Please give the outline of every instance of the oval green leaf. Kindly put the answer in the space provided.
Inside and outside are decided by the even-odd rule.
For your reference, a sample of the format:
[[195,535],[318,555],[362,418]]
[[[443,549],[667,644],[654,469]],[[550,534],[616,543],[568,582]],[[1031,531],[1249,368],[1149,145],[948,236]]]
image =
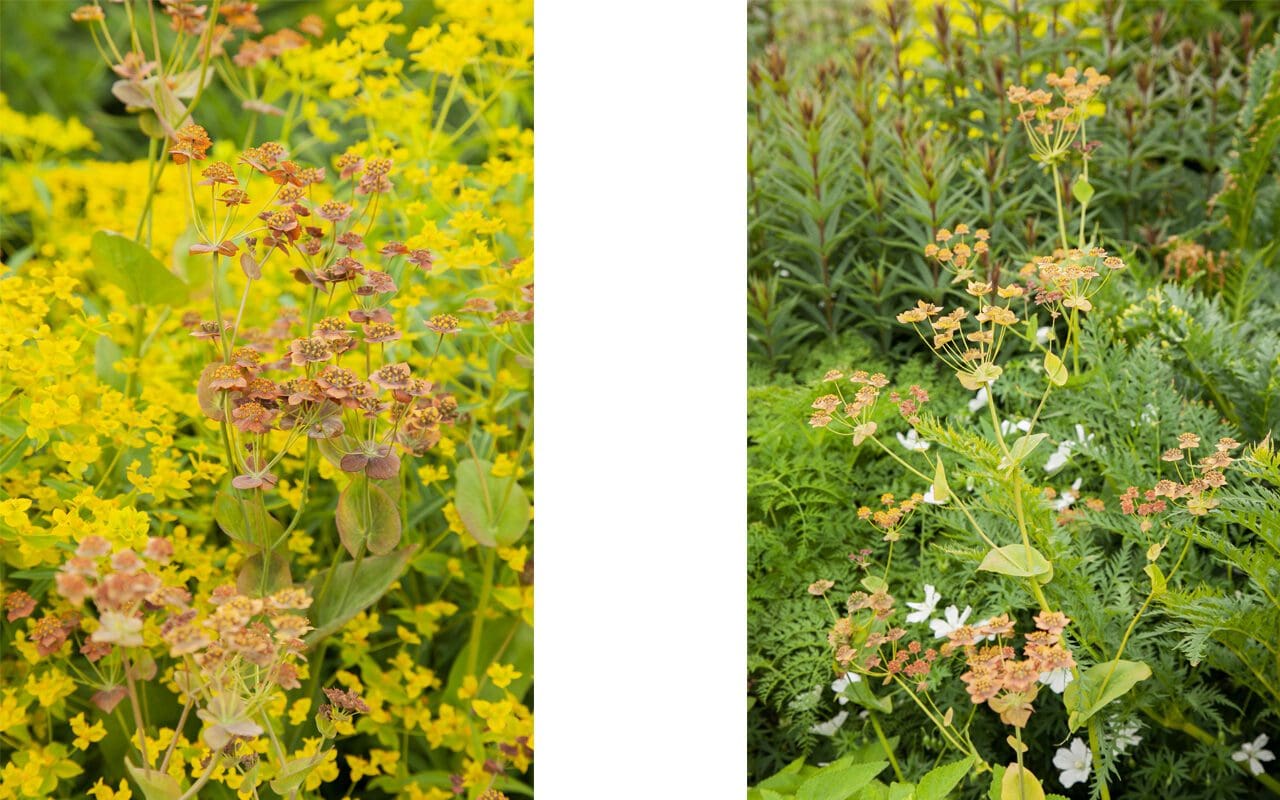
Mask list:
[[363,547],[375,555],[383,555],[392,551],[400,541],[402,528],[399,510],[395,503],[385,491],[374,484],[363,475],[357,475],[341,493],[337,504],[336,523],[342,544],[353,557],[358,557]]
[[488,547],[510,546],[520,539],[529,523],[530,502],[525,491],[513,476],[499,478],[492,476],[492,463],[483,460],[467,459],[458,463],[455,500],[455,507],[468,532],[481,544]]
[[121,288],[131,305],[177,305],[186,301],[190,293],[188,285],[167,269],[143,246],[121,235],[99,230],[92,236],[90,252],[96,275]]
[[989,571],[1016,577],[1030,577],[1044,575],[1051,575],[1052,566],[1048,560],[1033,547],[1029,549],[1022,544],[1013,544],[991,550],[977,568],[981,571]]
[[1068,371],[1060,357],[1051,352],[1046,352],[1044,360],[1044,368],[1051,383],[1057,386],[1065,385],[1068,379]]

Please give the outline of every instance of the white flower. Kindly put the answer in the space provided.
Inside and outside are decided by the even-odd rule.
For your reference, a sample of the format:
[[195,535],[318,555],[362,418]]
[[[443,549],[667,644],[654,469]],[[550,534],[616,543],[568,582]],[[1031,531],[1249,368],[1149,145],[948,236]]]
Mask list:
[[920,439],[917,431],[912,427],[905,436],[901,433],[896,433],[897,437],[900,443],[905,449],[915,452],[923,452],[928,450],[930,446],[929,442]]
[[955,605],[945,608],[945,619],[933,619],[929,624],[936,638],[944,638],[952,631],[964,625],[972,611],[971,607],[966,606],[962,614]]
[[1115,734],[1114,739],[1114,747],[1117,753],[1122,754],[1131,747],[1135,747],[1142,741],[1142,737],[1138,734],[1139,726],[1137,722],[1132,722],[1127,725],[1118,729]]
[[906,616],[906,622],[911,623],[925,622],[934,612],[941,597],[933,585],[924,585],[925,597],[924,601],[918,603],[908,602],[907,606],[914,611]]
[[833,718],[825,722],[814,724],[810,729],[811,732],[823,736],[833,736],[845,722],[849,716],[849,712],[842,710]]
[[1075,784],[1087,781],[1091,768],[1090,762],[1091,752],[1089,747],[1077,736],[1070,743],[1070,748],[1058,748],[1052,762],[1060,771],[1059,781],[1065,789]]
[[861,681],[861,676],[852,672],[843,675],[832,682],[831,687],[832,691],[837,695],[837,701],[840,705],[844,705],[848,703],[849,699],[844,693],[845,689],[853,683]]
[[815,706],[821,698],[822,692],[822,686],[819,684],[814,686],[809,690],[795,697],[788,705],[792,710],[801,711]]
[[[984,636],[979,633],[975,633],[975,642],[989,641],[993,641],[997,638],[997,634],[991,634]],[[973,624],[973,627],[978,628],[982,627],[990,622],[990,618],[986,618]]]
[[1069,668],[1060,668],[1049,671],[1040,673],[1038,677],[1039,683],[1048,687],[1056,694],[1062,694],[1067,686],[1075,678]]
[[102,643],[114,643],[123,647],[140,646],[144,644],[143,638],[141,634],[143,623],[142,619],[114,611],[105,611],[100,615],[98,628],[90,637],[92,641]]
[[980,387],[974,397],[969,401],[968,406],[970,412],[976,412],[987,404],[987,389],[985,385]]
[[1265,772],[1262,762],[1275,760],[1275,756],[1271,751],[1263,749],[1270,739],[1266,734],[1260,734],[1250,743],[1245,743],[1241,745],[1239,750],[1232,754],[1232,759],[1238,762],[1247,762],[1250,772],[1254,775],[1261,775]]
[[1023,419],[1018,422],[1014,423],[1008,420],[1002,420],[1000,425],[1001,429],[1002,436],[1008,436],[1015,431],[1019,431],[1026,433],[1030,431],[1031,427],[1031,422],[1027,419]]
[[924,494],[922,499],[926,504],[939,505],[945,504],[945,501],[941,501],[937,499],[934,493],[933,486],[931,485]]
[[1082,484],[1082,479],[1078,478],[1073,483],[1070,489],[1063,491],[1059,498],[1051,502],[1051,505],[1055,511],[1063,511],[1069,508],[1080,496],[1079,490]]
[[1038,328],[1035,335],[1036,337],[1036,342],[1041,345],[1047,344],[1053,331],[1052,326],[1047,326]]
[[1045,472],[1053,472],[1062,467],[1068,459],[1072,451],[1086,444],[1094,439],[1094,434],[1086,434],[1084,427],[1080,424],[1075,424],[1076,439],[1067,439],[1061,442],[1056,452],[1051,455],[1044,466]]

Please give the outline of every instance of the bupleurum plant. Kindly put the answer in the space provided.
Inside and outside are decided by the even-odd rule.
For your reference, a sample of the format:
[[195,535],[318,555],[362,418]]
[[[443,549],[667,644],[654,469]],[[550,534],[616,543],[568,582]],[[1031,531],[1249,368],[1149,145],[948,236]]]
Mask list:
[[339,10],[313,2],[266,7],[239,1],[129,0],[66,9],[112,71],[110,91],[124,106],[140,160],[108,161],[79,156],[109,145],[80,123],[24,115],[0,99],[3,201],[0,351],[0,799],[401,797],[413,800],[531,796],[533,559],[531,553],[533,247],[532,242],[531,3],[443,2],[430,6],[378,0]]
[[[935,726],[943,744],[960,755],[955,784],[966,770],[991,771],[993,797],[1043,798],[1042,780],[1026,764],[1028,750],[1082,733],[1053,757],[1063,787],[1092,779],[1095,796],[1109,799],[1114,757],[1132,743],[1135,731],[1110,725],[1111,713],[1153,677],[1150,663],[1124,658],[1146,610],[1171,589],[1194,543],[1206,539],[1200,522],[1214,512],[1241,444],[1228,436],[1204,443],[1195,431],[1170,437],[1152,459],[1173,467],[1173,475],[1148,488],[1130,487],[1116,500],[1145,546],[1146,596],[1117,642],[1094,626],[1077,624],[1077,616],[1096,617],[1097,599],[1078,592],[1079,584],[1054,575],[1062,545],[1055,516],[1080,496],[1060,505],[1052,492],[1037,488],[1028,461],[1049,435],[1036,429],[1056,388],[1086,386],[1090,379],[1084,315],[1109,314],[1102,291],[1126,263],[1089,236],[1090,156],[1099,145],[1085,134],[1109,78],[1094,69],[1071,69],[1045,76],[1046,88],[1007,87],[1036,159],[1053,183],[1057,222],[1056,246],[1046,255],[1032,255],[1019,270],[1002,269],[991,257],[990,232],[963,223],[937,231],[924,250],[972,300],[949,311],[924,299],[897,317],[913,327],[943,366],[976,395],[970,407],[986,407],[990,423],[984,436],[958,430],[925,411],[930,394],[917,384],[887,397],[912,430],[910,437],[898,436],[906,457],[881,440],[878,405],[893,382],[884,374],[832,369],[823,377],[824,393],[814,401],[809,425],[849,438],[854,446],[874,446],[899,465],[922,489],[901,500],[888,493],[856,513],[881,541],[850,556],[863,574],[860,588],[844,587],[828,639],[842,696],[865,707],[899,782],[907,780],[877,720],[890,706],[874,685],[906,698]],[[899,612],[893,559],[895,545],[909,540],[922,513],[958,536],[947,550],[976,566],[976,581],[1010,581],[1019,600],[976,621],[953,605],[936,617],[940,597],[933,585],[924,585],[924,599]],[[1037,353],[1042,389],[1032,417],[1014,425],[1001,413],[1001,378],[1013,345]],[[1007,727],[1011,757],[978,749],[972,735],[980,705]],[[1066,728],[1025,736],[1030,719],[1048,703],[1061,705]],[[973,705],[968,712],[940,705],[938,691],[958,678]],[[1274,790],[1277,784],[1248,758],[1234,758],[1238,767]],[[838,587],[822,579],[809,587],[810,594],[829,597]],[[1078,223],[1069,225],[1064,197],[1068,190],[1078,205]],[[912,634],[910,626],[928,623],[937,645]],[[1089,497],[1085,514],[1105,512],[1106,502]],[[1265,464],[1266,445],[1251,450],[1249,464]],[[925,455],[931,442],[951,455]],[[1017,276],[1000,284],[998,275]]]

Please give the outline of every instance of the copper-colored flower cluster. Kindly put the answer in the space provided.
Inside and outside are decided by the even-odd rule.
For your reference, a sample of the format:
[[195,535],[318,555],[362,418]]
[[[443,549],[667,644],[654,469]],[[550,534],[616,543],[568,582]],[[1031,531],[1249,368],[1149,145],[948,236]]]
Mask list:
[[1033,292],[1034,303],[1038,306],[1048,306],[1053,317],[1057,317],[1065,309],[1075,309],[1081,312],[1091,311],[1093,307],[1090,298],[1100,292],[1113,273],[1125,269],[1127,265],[1121,258],[1111,255],[1103,248],[1095,247],[1086,252],[1078,249],[1056,250],[1052,255],[1040,257],[1024,265],[1020,271]]
[[1110,83],[1110,77],[1102,74],[1092,67],[1087,68],[1081,73],[1076,67],[1069,67],[1060,75],[1051,72],[1046,78],[1046,84],[1055,91],[1032,89],[1019,85],[1010,85],[1006,91],[1007,100],[1019,106],[1018,119],[1026,126],[1033,142],[1038,139],[1051,149],[1055,142],[1072,141],[1070,135],[1078,129],[1085,109],[1103,87]]
[[[325,169],[303,167],[289,160],[282,146],[269,142],[243,151],[238,162],[249,169],[243,181],[229,164],[217,162],[200,172],[213,197],[217,186],[225,186],[219,200],[228,207],[221,221],[215,203],[192,252],[224,257],[240,253],[240,265],[252,285],[275,251],[297,251],[304,264],[293,270],[294,279],[312,290],[314,309],[322,298],[327,313],[318,319],[283,318],[269,333],[254,334],[224,320],[199,322],[192,335],[210,340],[217,358],[203,369],[199,386],[202,407],[208,416],[238,431],[238,472],[232,484],[241,489],[269,488],[278,482],[272,469],[299,435],[333,442],[334,460],[344,469],[384,480],[397,474],[401,463],[394,446],[418,456],[440,441],[440,426],[456,420],[457,404],[451,395],[434,393],[432,383],[414,375],[408,364],[385,361],[383,345],[402,338],[389,306],[398,286],[391,273],[365,264],[366,237],[356,227],[371,218],[378,196],[390,190],[391,161],[379,158],[365,160],[350,152],[336,160],[341,180],[351,182],[350,196],[364,198],[363,208],[334,199],[314,199],[325,178]],[[267,177],[272,198],[250,222],[234,230],[239,206],[249,203],[248,184],[256,174]],[[431,267],[430,254],[391,241],[378,251],[388,266],[401,256],[417,266]],[[182,132],[173,157],[200,160],[208,147],[201,131]],[[460,324],[451,314],[435,315],[426,327],[442,336],[459,332]],[[275,430],[291,431],[288,443],[275,454],[266,453],[266,435]],[[332,314],[336,294],[345,287],[355,304],[343,315]],[[287,355],[270,361],[264,355],[278,345],[287,347]],[[305,325],[303,336],[295,328]]]
[[[917,692],[928,690],[928,678],[939,652],[916,641],[898,644],[906,635],[906,630],[900,627],[887,627],[887,622],[894,612],[894,599],[883,588],[869,594],[861,591],[853,593],[846,602],[849,616],[838,618],[827,636],[841,671],[852,670],[862,675],[879,678],[887,685],[897,679],[909,681]],[[854,617],[864,611],[871,612],[860,621]]]
[[832,369],[824,375],[823,382],[834,384],[835,393],[823,395],[812,403],[813,412],[808,423],[815,428],[828,428],[838,434],[851,436],[855,445],[859,445],[876,431],[876,423],[870,420],[871,413],[883,388],[890,382],[883,373],[870,374],[862,370],[854,371],[847,379],[859,387],[851,399],[846,400],[839,383],[845,376],[841,371]]
[[901,532],[912,514],[924,499],[923,495],[916,493],[896,503],[894,495],[887,493],[880,497],[880,502],[883,508],[874,511],[866,506],[860,507],[857,512],[858,520],[869,521],[875,527],[884,532],[883,540],[889,542],[897,541],[901,537]]
[[[1226,483],[1225,472],[1234,462],[1231,452],[1242,445],[1230,437],[1219,438],[1212,453],[1193,461],[1191,451],[1200,447],[1200,437],[1193,433],[1183,433],[1178,436],[1178,447],[1168,449],[1162,453],[1161,460],[1174,465],[1178,481],[1164,479],[1156,482],[1153,487],[1142,492],[1136,487],[1129,487],[1120,497],[1121,511],[1127,515],[1138,515],[1141,519],[1140,526],[1143,531],[1149,530],[1152,524],[1151,518],[1167,510],[1172,504],[1195,516],[1206,515],[1219,504],[1212,494]],[[1183,464],[1188,474],[1183,474]]]
[[[1034,618],[1037,630],[1026,634],[1022,659],[1018,658],[1014,647],[1006,643],[1006,638],[1014,634],[1014,625],[1007,615],[999,615],[982,624],[960,626],[949,633],[947,642],[942,646],[942,655],[949,655],[958,649],[962,650],[968,670],[960,676],[974,705],[985,703],[1006,723],[1021,728],[1025,727],[1032,713],[1041,674],[1075,667],[1074,658],[1060,636],[1070,620],[1060,612],[1043,612]],[[994,637],[994,644],[979,644]]]
[[973,313],[961,305],[944,315],[942,307],[921,299],[916,306],[899,314],[896,319],[902,324],[912,324],[917,333],[941,360],[954,370],[963,385],[971,391],[995,381],[1004,371],[995,362],[1008,329],[1021,320],[1011,307],[1012,302],[1026,295],[1026,289],[1017,283],[1001,286],[989,281],[976,280],[976,272],[969,266],[971,257],[987,253],[987,232],[983,229],[975,230],[972,248],[965,240],[969,232],[968,225],[960,224],[952,231],[943,228],[936,233],[935,240],[943,245],[932,243],[925,247],[925,257],[936,259],[945,267],[954,271],[953,283],[965,283],[965,292],[974,298]]

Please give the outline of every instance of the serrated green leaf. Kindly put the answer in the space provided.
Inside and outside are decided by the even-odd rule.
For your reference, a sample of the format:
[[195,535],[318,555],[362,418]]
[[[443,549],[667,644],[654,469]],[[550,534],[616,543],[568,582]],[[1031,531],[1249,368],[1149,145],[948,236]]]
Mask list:
[[970,756],[957,761],[940,766],[930,771],[920,780],[915,793],[916,800],[944,800],[957,785],[971,772],[974,759]]
[[121,288],[130,304],[156,306],[181,304],[188,299],[190,290],[186,283],[169,271],[143,246],[121,235],[99,230],[92,237],[90,252],[96,275]]
[[887,766],[887,762],[877,762],[868,764],[856,764],[833,769],[832,767],[824,768],[807,779],[797,789],[796,800],[847,800],[866,785]]

